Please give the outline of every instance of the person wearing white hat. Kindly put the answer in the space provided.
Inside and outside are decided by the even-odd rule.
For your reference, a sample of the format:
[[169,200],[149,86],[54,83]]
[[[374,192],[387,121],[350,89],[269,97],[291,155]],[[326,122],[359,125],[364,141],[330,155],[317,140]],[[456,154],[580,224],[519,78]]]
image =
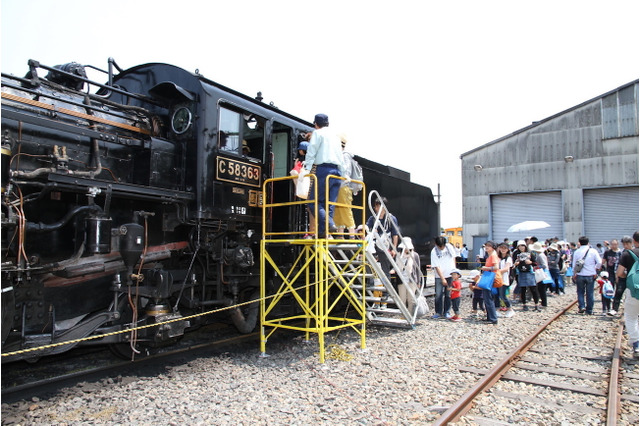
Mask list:
[[517,244],[517,249],[514,255],[514,267],[516,268],[518,279],[518,285],[521,289],[520,294],[521,302],[524,312],[528,310],[526,303],[526,291],[528,288],[535,304],[534,310],[539,312],[539,297],[534,275],[533,268],[537,265],[535,253],[528,250],[528,246],[524,240],[520,240]]
[[547,253],[547,257],[550,275],[553,282],[551,286],[550,290],[558,295],[560,294],[564,294],[564,282],[561,276],[561,269],[562,269],[564,260],[563,255],[559,250],[559,247],[557,243],[552,243],[549,247]]
[[347,142],[346,136],[342,133],[340,136],[343,152],[344,177],[349,179],[341,181],[341,185],[337,200],[338,205],[335,206],[335,211],[334,220],[339,232],[344,233],[346,228],[349,234],[350,238],[355,238],[355,230],[356,226],[351,206],[353,202],[353,198],[362,190],[362,185],[351,181],[353,179],[362,181],[361,169],[357,162],[349,152],[345,149]]
[[615,294],[615,290],[609,279],[609,273],[606,271],[601,271],[596,281],[599,286],[599,293],[601,297],[602,311],[602,315],[606,315],[611,309],[611,302]]
[[398,284],[398,291],[400,298],[411,313],[413,313],[415,308],[415,298],[410,295],[412,291],[415,297],[418,287],[412,286],[419,284],[421,278],[420,261],[419,255],[415,251],[410,237],[403,237],[401,242],[398,246],[399,251],[396,256],[395,260],[400,269],[398,273],[402,275],[408,282],[408,286],[402,283]]
[[[529,250],[536,253],[536,259],[538,264],[536,269],[540,269],[544,271],[548,270],[548,263],[547,258],[544,252],[544,249],[541,243],[537,241],[529,246]],[[547,307],[547,284],[544,283],[543,279],[536,284],[540,300],[541,306],[545,308]]]

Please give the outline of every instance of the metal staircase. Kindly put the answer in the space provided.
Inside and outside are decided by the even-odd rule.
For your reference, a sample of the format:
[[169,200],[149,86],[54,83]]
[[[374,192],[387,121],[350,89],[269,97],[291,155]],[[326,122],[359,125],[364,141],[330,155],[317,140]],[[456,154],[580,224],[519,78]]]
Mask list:
[[[369,208],[374,218],[374,222],[366,237],[366,244],[365,259],[354,258],[354,252],[362,246],[346,241],[328,245],[331,260],[328,262],[331,275],[343,277],[342,284],[351,283],[350,288],[355,294],[355,299],[361,300],[363,291],[368,320],[373,324],[405,328],[414,328],[417,317],[417,300],[423,293],[424,281],[414,282],[408,274],[399,273],[402,269],[396,262],[387,248],[392,244],[390,231],[393,226],[402,242],[402,236],[399,229],[391,218],[390,214],[377,191],[370,191],[369,196]],[[376,257],[375,246],[379,249],[376,253],[386,255],[392,270],[396,271],[397,284],[403,284],[414,291],[407,292],[413,302],[411,310],[402,302],[398,293],[389,279],[384,273]],[[380,208],[376,214],[374,207],[377,199],[380,203]],[[366,269],[365,273],[360,272],[363,262]],[[387,212],[381,217],[383,210]],[[366,285],[361,280],[367,280]]]

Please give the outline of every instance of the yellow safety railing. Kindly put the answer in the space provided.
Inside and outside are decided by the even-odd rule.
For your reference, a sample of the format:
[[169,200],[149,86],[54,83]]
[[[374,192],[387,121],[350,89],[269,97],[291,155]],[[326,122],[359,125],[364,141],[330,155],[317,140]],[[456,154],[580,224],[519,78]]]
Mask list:
[[[303,205],[313,211],[314,229],[318,229],[317,181],[315,175],[308,175],[312,180],[312,199],[276,203],[270,202],[273,196],[267,195],[263,205],[263,233],[261,243],[261,260],[260,351],[266,355],[266,341],[277,329],[287,329],[305,332],[305,337],[308,341],[311,333],[317,333],[320,347],[320,362],[325,362],[325,334],[338,329],[351,328],[360,335],[362,349],[366,347],[365,273],[367,269],[365,252],[366,248],[364,229],[356,233],[342,232],[329,233],[329,205],[339,208],[351,208],[360,213],[361,225],[365,223],[365,196],[358,197],[363,202],[352,205],[328,201],[325,206],[325,236],[319,239],[317,231],[312,239],[301,238],[308,231],[296,229],[271,229],[273,210],[278,209],[292,218],[296,206]],[[273,194],[273,185],[278,182],[291,181],[298,178],[292,176],[265,180],[263,188],[263,194]],[[295,305],[297,312],[289,316],[278,316],[277,308],[284,300]],[[284,245],[293,249],[295,260],[284,265],[277,256]],[[267,280],[272,277],[280,282],[273,295],[267,295]],[[327,201],[330,179],[347,180],[340,177],[328,175],[325,187]],[[332,250],[342,250],[343,259],[337,261],[332,254]],[[346,306],[345,315],[341,317],[331,313]],[[357,283],[363,286],[361,292],[355,292],[353,288]],[[354,315],[349,318],[346,314],[352,306]],[[362,192],[366,194],[364,182],[354,182],[362,185]],[[295,228],[296,224],[288,222],[289,228]],[[347,235],[351,239],[338,239]]]

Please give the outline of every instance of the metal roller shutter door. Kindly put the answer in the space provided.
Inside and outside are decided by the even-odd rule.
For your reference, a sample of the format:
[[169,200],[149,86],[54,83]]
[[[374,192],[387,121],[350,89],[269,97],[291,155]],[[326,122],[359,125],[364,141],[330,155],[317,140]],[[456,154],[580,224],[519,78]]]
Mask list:
[[[505,237],[512,241],[522,239],[527,236],[535,236],[541,241],[554,237],[563,238],[563,221],[562,196],[560,191],[552,191],[548,192],[539,192],[491,195],[492,238],[500,243]],[[529,220],[544,221],[551,225],[550,227],[531,231],[508,233],[507,229],[515,224]]]
[[583,190],[584,226],[585,234],[593,245],[614,239],[620,240],[624,235],[632,236],[639,227],[639,195],[638,186],[624,187],[593,189]]

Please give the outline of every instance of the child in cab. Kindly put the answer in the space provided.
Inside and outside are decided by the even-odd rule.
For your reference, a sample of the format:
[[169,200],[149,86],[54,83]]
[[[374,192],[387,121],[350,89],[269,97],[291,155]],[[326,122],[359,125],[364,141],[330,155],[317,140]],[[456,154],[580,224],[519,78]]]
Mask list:
[[460,312],[460,305],[462,285],[461,280],[461,272],[457,269],[455,269],[451,272],[452,282],[450,294],[452,307],[454,314],[450,319],[454,322],[460,322],[461,318],[459,314]]

